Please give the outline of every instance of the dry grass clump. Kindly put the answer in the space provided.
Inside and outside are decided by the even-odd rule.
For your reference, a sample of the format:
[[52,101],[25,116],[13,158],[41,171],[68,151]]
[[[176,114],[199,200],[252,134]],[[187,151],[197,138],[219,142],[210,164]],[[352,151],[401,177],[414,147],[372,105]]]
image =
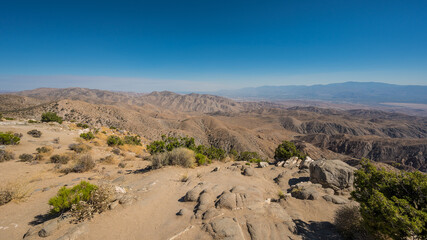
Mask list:
[[335,225],[345,239],[366,240],[371,240],[376,239],[368,233],[365,229],[362,224],[362,217],[359,210],[359,206],[355,205],[350,206],[344,206],[337,210],[336,214],[335,212],[334,223]]
[[72,173],[70,172],[81,173],[86,172],[93,169],[95,166],[96,165],[93,159],[92,160],[92,156],[87,154],[88,155],[82,155],[75,163],[72,167],[66,168],[61,170],[61,172],[66,173]]
[[15,157],[15,155],[11,152],[4,150],[0,149],[0,162],[3,162],[13,160]]
[[145,152],[145,148],[144,147],[139,145],[134,145],[126,144],[118,147],[123,151],[130,152],[132,152],[136,154],[136,155],[140,155],[144,153]]
[[191,150],[186,148],[176,148],[169,152],[162,153],[153,155],[151,159],[153,168],[160,168],[164,166],[171,165],[176,165],[188,168],[190,167],[194,167],[196,162],[195,155],[194,151]]
[[21,201],[25,199],[29,194],[30,190],[28,187],[28,184],[26,184],[19,182],[15,182],[17,183],[10,183],[8,184],[4,187],[0,188],[0,206],[8,203],[14,200],[17,201]]
[[84,153],[89,152],[92,148],[92,147],[83,143],[74,143],[69,145],[69,149],[77,153]]

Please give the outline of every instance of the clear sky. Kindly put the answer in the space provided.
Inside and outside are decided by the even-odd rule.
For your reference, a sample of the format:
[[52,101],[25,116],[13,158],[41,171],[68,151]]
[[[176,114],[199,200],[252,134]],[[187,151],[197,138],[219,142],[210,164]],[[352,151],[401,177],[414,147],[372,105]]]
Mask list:
[[30,0],[0,0],[0,90],[17,90],[41,87],[84,87],[115,90],[146,92],[154,90],[201,91],[267,85],[304,85],[351,81],[377,81],[400,84],[412,84],[427,85],[427,0],[368,0],[286,0],[276,1],[198,0],[192,1],[160,0],[150,1]]

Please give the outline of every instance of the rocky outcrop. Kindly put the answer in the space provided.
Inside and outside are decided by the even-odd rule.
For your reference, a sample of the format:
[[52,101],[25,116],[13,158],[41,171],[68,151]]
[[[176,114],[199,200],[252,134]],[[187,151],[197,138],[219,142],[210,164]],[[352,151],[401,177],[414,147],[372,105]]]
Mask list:
[[327,188],[331,188],[335,190],[350,188],[353,186],[354,178],[354,172],[356,169],[350,166],[342,161],[338,160],[320,160],[313,162],[310,166],[310,181],[314,183],[320,183],[323,187]]

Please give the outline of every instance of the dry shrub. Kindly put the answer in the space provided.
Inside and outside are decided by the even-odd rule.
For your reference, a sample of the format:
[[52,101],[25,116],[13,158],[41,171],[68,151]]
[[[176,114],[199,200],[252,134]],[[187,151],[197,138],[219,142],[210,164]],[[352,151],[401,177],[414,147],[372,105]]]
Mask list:
[[25,153],[23,154],[22,154],[19,156],[20,162],[31,162],[34,158],[35,157],[31,154],[27,154]]
[[134,154],[138,155],[139,153],[139,155],[144,153],[144,147],[139,145],[132,145],[126,144],[118,147],[123,151],[136,153]]
[[106,164],[117,164],[118,162],[118,160],[114,157],[116,156],[110,155],[107,156],[103,158],[99,159],[100,162]]
[[72,167],[63,169],[62,172],[65,173],[75,172],[76,173],[81,173],[86,172],[93,169],[95,166],[96,165],[94,161],[93,160],[91,155],[82,155]]
[[50,162],[52,163],[67,164],[70,159],[70,157],[66,155],[59,155],[57,154],[50,157]]
[[107,184],[101,184],[98,188],[91,192],[90,198],[87,202],[81,201],[77,204],[73,204],[71,210],[71,214],[73,218],[73,222],[81,222],[87,219],[93,218],[94,214],[103,212],[107,210],[110,203],[115,200],[115,190],[113,185]]
[[0,149],[0,162],[3,162],[13,160],[15,157],[13,153],[5,150]]
[[152,162],[152,167],[155,168],[160,168],[167,165],[177,165],[188,168],[190,167],[194,167],[196,162],[195,155],[194,151],[191,150],[186,148],[176,148],[169,152],[153,155],[151,160]]
[[345,239],[366,240],[376,239],[368,233],[364,228],[362,224],[362,217],[359,210],[359,206],[355,205],[349,205],[351,206],[346,205],[338,209],[336,213],[335,212],[334,223],[335,225]]
[[30,189],[27,184],[25,184],[21,182],[17,182],[15,183],[10,183],[8,184],[4,187],[0,188],[0,206],[5,204],[13,200],[19,201],[23,200],[29,195]]
[[74,143],[69,145],[69,149],[77,153],[84,153],[89,152],[92,148],[90,146],[83,143]]

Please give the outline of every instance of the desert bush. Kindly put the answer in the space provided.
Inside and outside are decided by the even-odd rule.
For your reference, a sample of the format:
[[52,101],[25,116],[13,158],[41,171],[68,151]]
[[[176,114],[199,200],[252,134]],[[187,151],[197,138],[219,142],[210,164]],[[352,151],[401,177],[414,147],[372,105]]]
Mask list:
[[102,163],[113,164],[115,164],[117,161],[113,155],[109,155],[105,157],[98,160]]
[[123,145],[123,142],[121,138],[117,136],[112,135],[108,137],[107,142],[108,146],[116,146]]
[[178,165],[184,167],[193,167],[195,164],[196,158],[195,160],[195,155],[194,151],[191,150],[186,148],[178,148],[169,152],[157,154],[153,155],[151,159],[153,168],[160,168],[167,165]]
[[82,138],[86,140],[91,140],[95,138],[94,134],[92,132],[88,132],[86,133],[82,133],[80,134],[80,138]]
[[20,161],[23,162],[31,162],[34,158],[32,154],[24,154],[26,153],[22,154],[19,156]]
[[28,131],[27,134],[35,138],[40,138],[42,134],[42,132],[35,129]]
[[178,137],[170,137],[172,136],[167,137],[164,135],[162,135],[162,140],[156,141],[154,141],[148,145],[147,144],[147,149],[150,153],[151,154],[155,154],[164,152],[171,151],[176,148],[188,148],[192,150],[196,150],[195,142],[194,138],[182,137],[176,138]]
[[82,123],[77,123],[76,126],[84,129],[89,128],[89,125]]
[[15,158],[14,154],[8,151],[1,149],[0,150],[0,162],[3,162],[13,160]]
[[3,116],[2,112],[1,114],[0,112],[0,122],[2,120]]
[[204,151],[201,151],[199,152],[197,149],[196,152],[203,153],[202,154],[207,156],[209,159],[222,160],[226,157],[226,151],[222,149],[212,146],[208,148],[204,148]]
[[57,154],[50,157],[50,162],[52,163],[67,164],[69,162],[70,158],[68,156],[64,155],[59,155]]
[[82,201],[86,202],[90,199],[91,193],[98,187],[82,180],[80,183],[72,188],[66,188],[65,186],[60,189],[55,197],[51,198],[48,203],[52,206],[51,213],[54,214],[59,214],[70,210],[73,204],[78,204]]
[[22,135],[18,134],[14,134],[10,132],[5,132],[7,133],[0,132],[0,145],[15,145],[19,144],[19,143],[21,139]]
[[377,236],[384,235],[393,239],[427,239],[427,228],[426,224],[427,220],[427,175],[417,171],[413,172],[408,172],[404,171],[398,172],[390,172],[383,169],[378,169],[370,163],[366,158],[361,161],[361,168],[355,172],[354,190],[351,195],[356,201],[360,203],[360,211],[362,218],[362,223],[370,233]]
[[370,240],[370,239],[374,240],[375,238],[368,233],[364,228],[362,224],[362,218],[360,213],[359,206],[355,205],[345,205],[337,210],[334,217],[334,223],[336,227],[342,236],[346,239],[366,240]]
[[114,130],[118,129],[117,128],[113,126],[110,126],[109,129]]
[[260,159],[260,157],[258,153],[256,152],[252,152],[244,151],[246,152],[241,152],[238,158],[236,159],[239,161],[251,161],[253,159]]
[[209,159],[204,155],[200,153],[197,153],[195,156],[196,161],[199,166],[209,164],[211,163],[211,160]]
[[76,204],[72,204],[71,210],[71,214],[74,222],[81,222],[87,219],[91,219],[95,213],[101,213],[107,210],[109,205],[115,198],[115,191],[114,186],[107,184],[102,184],[90,193],[90,198],[86,201],[80,201]]
[[117,155],[120,155],[121,151],[120,149],[116,148],[114,148],[114,150],[113,148],[111,152]]
[[38,121],[30,119],[29,121],[28,119],[28,123],[32,124],[33,123],[38,123]]
[[122,162],[121,161],[118,165],[119,168],[125,168],[127,164],[128,163]]
[[54,138],[52,142],[56,144],[59,144],[60,142],[60,138],[58,137],[56,138]]
[[53,151],[52,147],[47,147],[43,146],[43,147],[36,148],[37,153],[42,154],[47,154]]
[[137,145],[141,146],[142,144],[141,145],[141,140],[139,136],[125,136],[123,141],[125,145],[126,144],[133,145]]
[[283,141],[282,144],[281,144],[276,148],[274,158],[277,161],[285,161],[290,158],[295,156],[301,159],[303,159],[307,156],[298,150],[297,149],[294,143],[287,141]]
[[36,161],[43,161],[44,160],[44,156],[43,155],[38,153],[39,154],[35,154],[34,159]]
[[28,185],[23,183],[24,182],[17,182],[13,183],[9,183],[5,186],[0,188],[0,206],[5,204],[13,200],[22,200],[26,198],[29,194],[30,190],[28,187]]
[[15,120],[15,118],[7,117],[4,118],[7,120]]
[[63,120],[61,117],[59,117],[56,113],[52,112],[45,112],[47,113],[43,113],[41,119],[42,122],[59,122],[57,123],[62,124]]
[[77,153],[83,153],[87,152],[91,150],[91,147],[85,144],[81,143],[77,144],[78,143],[74,143],[69,145],[69,149]]
[[95,163],[92,158],[91,155],[83,155],[78,159],[76,163],[72,168],[72,172],[75,172],[80,173],[88,171],[94,168],[96,164]]

